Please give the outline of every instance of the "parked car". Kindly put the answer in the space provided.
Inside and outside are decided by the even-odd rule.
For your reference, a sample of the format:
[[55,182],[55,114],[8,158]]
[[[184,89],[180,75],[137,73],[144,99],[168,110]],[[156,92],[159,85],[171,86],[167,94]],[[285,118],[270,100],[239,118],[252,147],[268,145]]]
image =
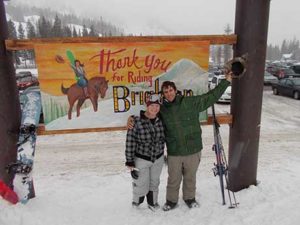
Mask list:
[[278,77],[278,73],[280,70],[288,68],[289,67],[279,64],[271,64],[266,67],[266,71],[270,73],[274,76]]
[[208,72],[208,85],[210,88],[210,84],[214,75],[212,72]]
[[[230,103],[231,101],[231,86],[229,86],[225,91],[222,96],[221,96],[217,102]],[[214,76],[212,79],[210,86],[211,89],[215,88],[221,81],[225,79],[225,75],[217,75],[219,76]]]
[[300,74],[295,73],[294,70],[293,70],[289,68],[280,68],[282,69],[278,69],[275,74],[272,74],[277,77],[278,77],[278,79],[286,78],[299,77],[300,77]]
[[264,76],[264,85],[270,85],[273,83],[279,82],[278,81],[277,77],[273,76],[272,74],[267,71],[265,71]]
[[295,64],[289,67],[295,72],[295,73],[300,74],[300,63],[296,63],[298,64]]
[[17,86],[19,90],[19,91],[24,90],[29,87],[34,86],[39,86],[39,82],[37,78],[35,76],[34,77],[30,71],[21,71],[16,74],[16,78]]
[[283,78],[285,79],[281,79],[276,83],[272,84],[272,86],[273,94],[276,95],[280,94],[292,97],[295,99],[299,99],[300,97],[300,78]]

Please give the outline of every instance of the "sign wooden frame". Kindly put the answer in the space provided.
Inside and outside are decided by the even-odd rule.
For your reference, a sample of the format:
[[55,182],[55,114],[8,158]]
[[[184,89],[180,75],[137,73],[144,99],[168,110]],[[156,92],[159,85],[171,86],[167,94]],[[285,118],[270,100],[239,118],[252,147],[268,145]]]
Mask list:
[[[34,44],[59,43],[94,43],[117,42],[152,42],[175,41],[201,41],[206,40],[210,41],[210,45],[221,45],[225,44],[232,45],[236,44],[237,40],[237,35],[179,35],[177,36],[137,36],[115,37],[88,37],[66,38],[52,38],[42,39],[38,38],[32,39],[11,39],[5,40],[6,49],[11,51],[18,50],[25,50],[34,49]],[[75,129],[46,131],[44,124],[40,124],[38,128],[38,134],[41,135],[64,134],[69,133],[75,133],[96,132],[107,131],[126,130],[126,127],[91,128],[79,129]],[[232,115],[227,113],[223,114],[217,114],[217,119],[220,124],[232,124]],[[204,125],[212,125],[212,116],[208,114],[208,120],[200,124]]]
[[226,44],[231,45],[236,44],[237,40],[237,36],[232,34],[233,35],[192,35],[162,36],[137,36],[115,37],[91,37],[57,38],[47,38],[43,39],[39,38],[29,39],[11,39],[5,40],[5,43],[7,50],[19,50],[34,49],[34,44],[49,43],[83,43],[87,42],[92,43],[118,42],[152,42],[175,41],[202,41],[206,40],[210,41],[210,45],[217,45]]

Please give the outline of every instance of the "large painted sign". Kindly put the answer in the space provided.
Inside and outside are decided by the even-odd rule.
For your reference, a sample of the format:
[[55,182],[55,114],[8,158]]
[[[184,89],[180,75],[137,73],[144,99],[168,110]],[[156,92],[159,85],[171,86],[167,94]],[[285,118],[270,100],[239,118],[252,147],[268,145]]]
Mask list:
[[[140,110],[145,108],[145,100],[150,93],[160,93],[160,88],[163,81],[169,80],[174,82],[183,95],[197,95],[207,92],[207,74],[209,51],[209,41],[168,41],[158,42],[85,43],[58,43],[36,44],[35,48],[42,98],[42,103],[46,130],[53,130],[87,128],[115,127],[124,126],[129,115],[134,114],[138,115]],[[201,120],[205,120],[207,115],[205,111],[199,115]]]

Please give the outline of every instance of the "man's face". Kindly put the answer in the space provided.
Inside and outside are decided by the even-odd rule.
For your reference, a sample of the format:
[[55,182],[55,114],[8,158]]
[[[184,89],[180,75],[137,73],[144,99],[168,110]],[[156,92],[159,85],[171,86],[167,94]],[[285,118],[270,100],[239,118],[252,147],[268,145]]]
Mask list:
[[176,95],[176,91],[173,87],[169,86],[163,89],[163,95],[166,100],[170,102],[171,102],[175,99]]

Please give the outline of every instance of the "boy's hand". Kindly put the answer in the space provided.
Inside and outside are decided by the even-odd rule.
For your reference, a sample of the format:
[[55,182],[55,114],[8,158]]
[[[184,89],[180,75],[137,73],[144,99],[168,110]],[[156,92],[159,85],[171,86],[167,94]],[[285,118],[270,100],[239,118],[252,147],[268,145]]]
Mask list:
[[126,166],[127,168],[130,172],[134,170],[135,167],[133,166]]
[[129,116],[127,122],[127,129],[133,129],[134,125],[134,120],[133,116]]

